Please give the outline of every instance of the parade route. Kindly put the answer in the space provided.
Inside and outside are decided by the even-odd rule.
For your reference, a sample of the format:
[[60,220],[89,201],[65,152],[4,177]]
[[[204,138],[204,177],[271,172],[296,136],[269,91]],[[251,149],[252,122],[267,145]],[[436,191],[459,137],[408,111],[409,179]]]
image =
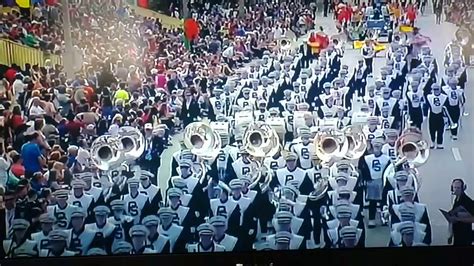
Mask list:
[[[431,150],[430,156],[426,164],[419,168],[422,184],[419,192],[420,202],[427,205],[431,221],[433,240],[432,245],[446,245],[448,236],[448,224],[438,209],[449,209],[452,201],[450,191],[451,180],[456,177],[462,178],[469,184],[474,184],[474,178],[471,174],[471,167],[474,162],[474,137],[468,132],[473,132],[474,126],[470,116],[463,116],[460,128],[459,139],[455,141],[451,140],[450,132],[445,132],[445,150]],[[435,18],[433,14],[426,14],[418,19],[417,24],[422,34],[430,37],[432,41],[430,46],[439,66],[438,81],[444,72],[443,60],[445,47],[453,38],[457,27],[450,23],[435,24]],[[170,173],[172,154],[179,149],[179,142],[182,138],[181,134],[173,136],[173,146],[168,148],[162,155],[162,163],[159,173],[159,185],[165,193]],[[378,227],[374,229],[367,229],[366,236],[366,247],[384,247],[388,245],[390,235],[388,227]],[[360,50],[354,50],[347,43],[345,54],[341,62],[348,65],[351,73],[361,55]],[[332,17],[317,17],[316,27],[322,26],[327,34],[333,37],[337,32]],[[468,81],[465,92],[467,101],[465,112],[471,111],[474,94],[471,88],[474,84],[471,78],[474,72],[471,67],[468,71]],[[380,74],[380,69],[385,63],[385,53],[380,53],[374,61],[374,78]],[[427,121],[423,123],[425,140],[429,141],[429,135],[427,129]],[[474,189],[468,187],[467,194],[472,196]],[[306,36],[299,39],[298,44],[306,39]],[[427,8],[427,12],[432,11]]]

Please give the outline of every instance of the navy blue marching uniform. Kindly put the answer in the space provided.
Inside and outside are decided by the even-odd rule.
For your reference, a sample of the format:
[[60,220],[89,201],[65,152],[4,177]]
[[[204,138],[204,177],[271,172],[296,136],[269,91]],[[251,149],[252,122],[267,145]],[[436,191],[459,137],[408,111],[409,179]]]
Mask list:
[[432,144],[433,149],[435,142],[438,146],[438,148],[443,148],[444,132],[445,125],[444,122],[444,112],[443,114],[444,107],[446,107],[448,103],[448,96],[440,93],[440,86],[437,84],[433,84],[432,88],[434,93],[428,95],[427,98],[429,122],[429,128]]
[[[424,99],[423,92],[416,88],[416,91],[412,90],[407,92],[408,108],[408,112],[413,125],[420,129],[422,125],[423,121],[423,105],[425,101]],[[416,83],[411,85],[416,86],[417,86]]]

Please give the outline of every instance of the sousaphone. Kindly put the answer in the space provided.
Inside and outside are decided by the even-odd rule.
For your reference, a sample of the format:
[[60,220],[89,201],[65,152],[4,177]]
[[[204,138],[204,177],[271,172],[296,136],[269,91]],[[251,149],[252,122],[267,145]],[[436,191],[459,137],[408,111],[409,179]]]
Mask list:
[[421,181],[419,177],[418,172],[416,168],[426,163],[429,157],[429,146],[427,142],[423,139],[421,130],[415,127],[410,127],[402,132],[395,145],[399,159],[395,163],[391,164],[387,168],[384,173],[384,177],[387,180],[393,180],[394,178],[396,169],[400,166],[406,164],[405,170],[407,170],[413,179],[414,185],[417,190],[421,187]]

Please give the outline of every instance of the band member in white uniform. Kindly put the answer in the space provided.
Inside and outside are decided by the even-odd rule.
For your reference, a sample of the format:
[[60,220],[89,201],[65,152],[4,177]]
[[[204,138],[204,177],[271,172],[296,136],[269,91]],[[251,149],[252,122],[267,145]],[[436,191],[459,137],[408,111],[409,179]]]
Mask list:
[[210,224],[209,223],[205,223],[200,225],[197,229],[197,230],[199,234],[199,242],[195,244],[192,244],[188,245],[187,249],[188,253],[192,253],[213,252],[222,252],[226,251],[224,246],[217,244],[213,241],[213,237],[215,233],[214,231],[214,227]]
[[431,138],[432,143],[430,148],[444,149],[443,145],[445,128],[444,119],[444,108],[448,103],[448,96],[444,94],[441,94],[440,85],[436,84],[432,84],[432,93],[427,96],[427,100],[429,111],[428,117],[429,119],[429,130]]
[[380,204],[383,198],[383,188],[385,184],[386,180],[384,180],[384,173],[386,169],[391,163],[390,157],[382,153],[382,148],[384,141],[380,139],[376,139],[372,141],[373,153],[362,157],[359,161],[359,169],[361,169],[361,176],[366,182],[365,198],[369,203],[369,222],[368,227],[373,229],[376,225],[375,219],[378,205]]
[[[457,78],[451,78],[448,82],[448,86],[444,86],[443,89],[444,93],[448,96],[448,101],[447,108],[448,114],[453,124],[459,124],[459,121],[461,113],[461,108],[464,103],[464,92],[458,85],[457,87],[458,82]],[[451,127],[452,140],[457,140],[458,136],[458,127]]]

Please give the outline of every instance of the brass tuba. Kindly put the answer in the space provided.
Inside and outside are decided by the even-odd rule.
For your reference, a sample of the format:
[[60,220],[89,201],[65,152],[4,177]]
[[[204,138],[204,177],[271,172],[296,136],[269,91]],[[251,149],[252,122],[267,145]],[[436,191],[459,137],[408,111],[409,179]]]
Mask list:
[[143,135],[139,129],[129,126],[124,126],[119,129],[119,132],[118,132],[122,150],[121,151],[126,161],[129,162],[133,161],[139,158],[143,153],[145,149],[145,139]]
[[143,153],[145,148],[145,140],[143,135],[140,130],[133,127],[125,126],[120,128],[117,134],[113,135],[104,135],[100,136],[92,143],[90,152],[92,161],[100,170],[106,171],[111,170],[123,164],[129,164],[140,157]]
[[403,131],[401,135],[398,139],[395,145],[399,158],[395,163],[391,164],[387,168],[384,173],[384,178],[392,183],[394,182],[394,178],[396,170],[400,165],[407,163],[409,164],[409,168],[404,168],[409,174],[413,181],[413,185],[417,192],[421,186],[421,180],[419,176],[416,168],[424,164],[428,160],[429,156],[429,146],[427,142],[422,138],[422,132],[418,128],[414,127],[410,127]]
[[90,151],[92,161],[96,166],[99,170],[107,171],[112,169],[120,165],[124,161],[123,153],[121,153],[122,145],[120,141],[117,137],[109,135],[103,135],[95,139],[91,146],[91,153]]
[[[280,145],[278,136],[275,130],[268,124],[258,121],[257,121],[250,124],[244,132],[242,140],[243,149],[247,151],[251,157],[252,165],[250,174],[253,181],[252,183],[257,182],[263,174],[266,174],[268,170],[264,165],[265,158],[273,156],[280,151]],[[267,174],[265,181],[262,186],[266,189],[270,181],[270,175]]]
[[221,148],[221,140],[220,135],[207,124],[202,122],[194,122],[185,127],[183,141],[185,146],[194,154],[198,157],[204,160],[212,162],[217,156]]
[[313,140],[315,147],[315,153],[318,158],[324,163],[330,164],[341,159],[345,157],[349,150],[349,143],[347,140],[346,134],[342,131],[330,128],[324,128],[323,130],[319,131],[316,135]]
[[423,165],[428,160],[429,154],[429,146],[427,142],[423,139],[421,130],[415,127],[409,127],[402,132],[395,145],[397,153],[400,158],[395,165],[397,166],[403,163],[407,162],[416,167]]

